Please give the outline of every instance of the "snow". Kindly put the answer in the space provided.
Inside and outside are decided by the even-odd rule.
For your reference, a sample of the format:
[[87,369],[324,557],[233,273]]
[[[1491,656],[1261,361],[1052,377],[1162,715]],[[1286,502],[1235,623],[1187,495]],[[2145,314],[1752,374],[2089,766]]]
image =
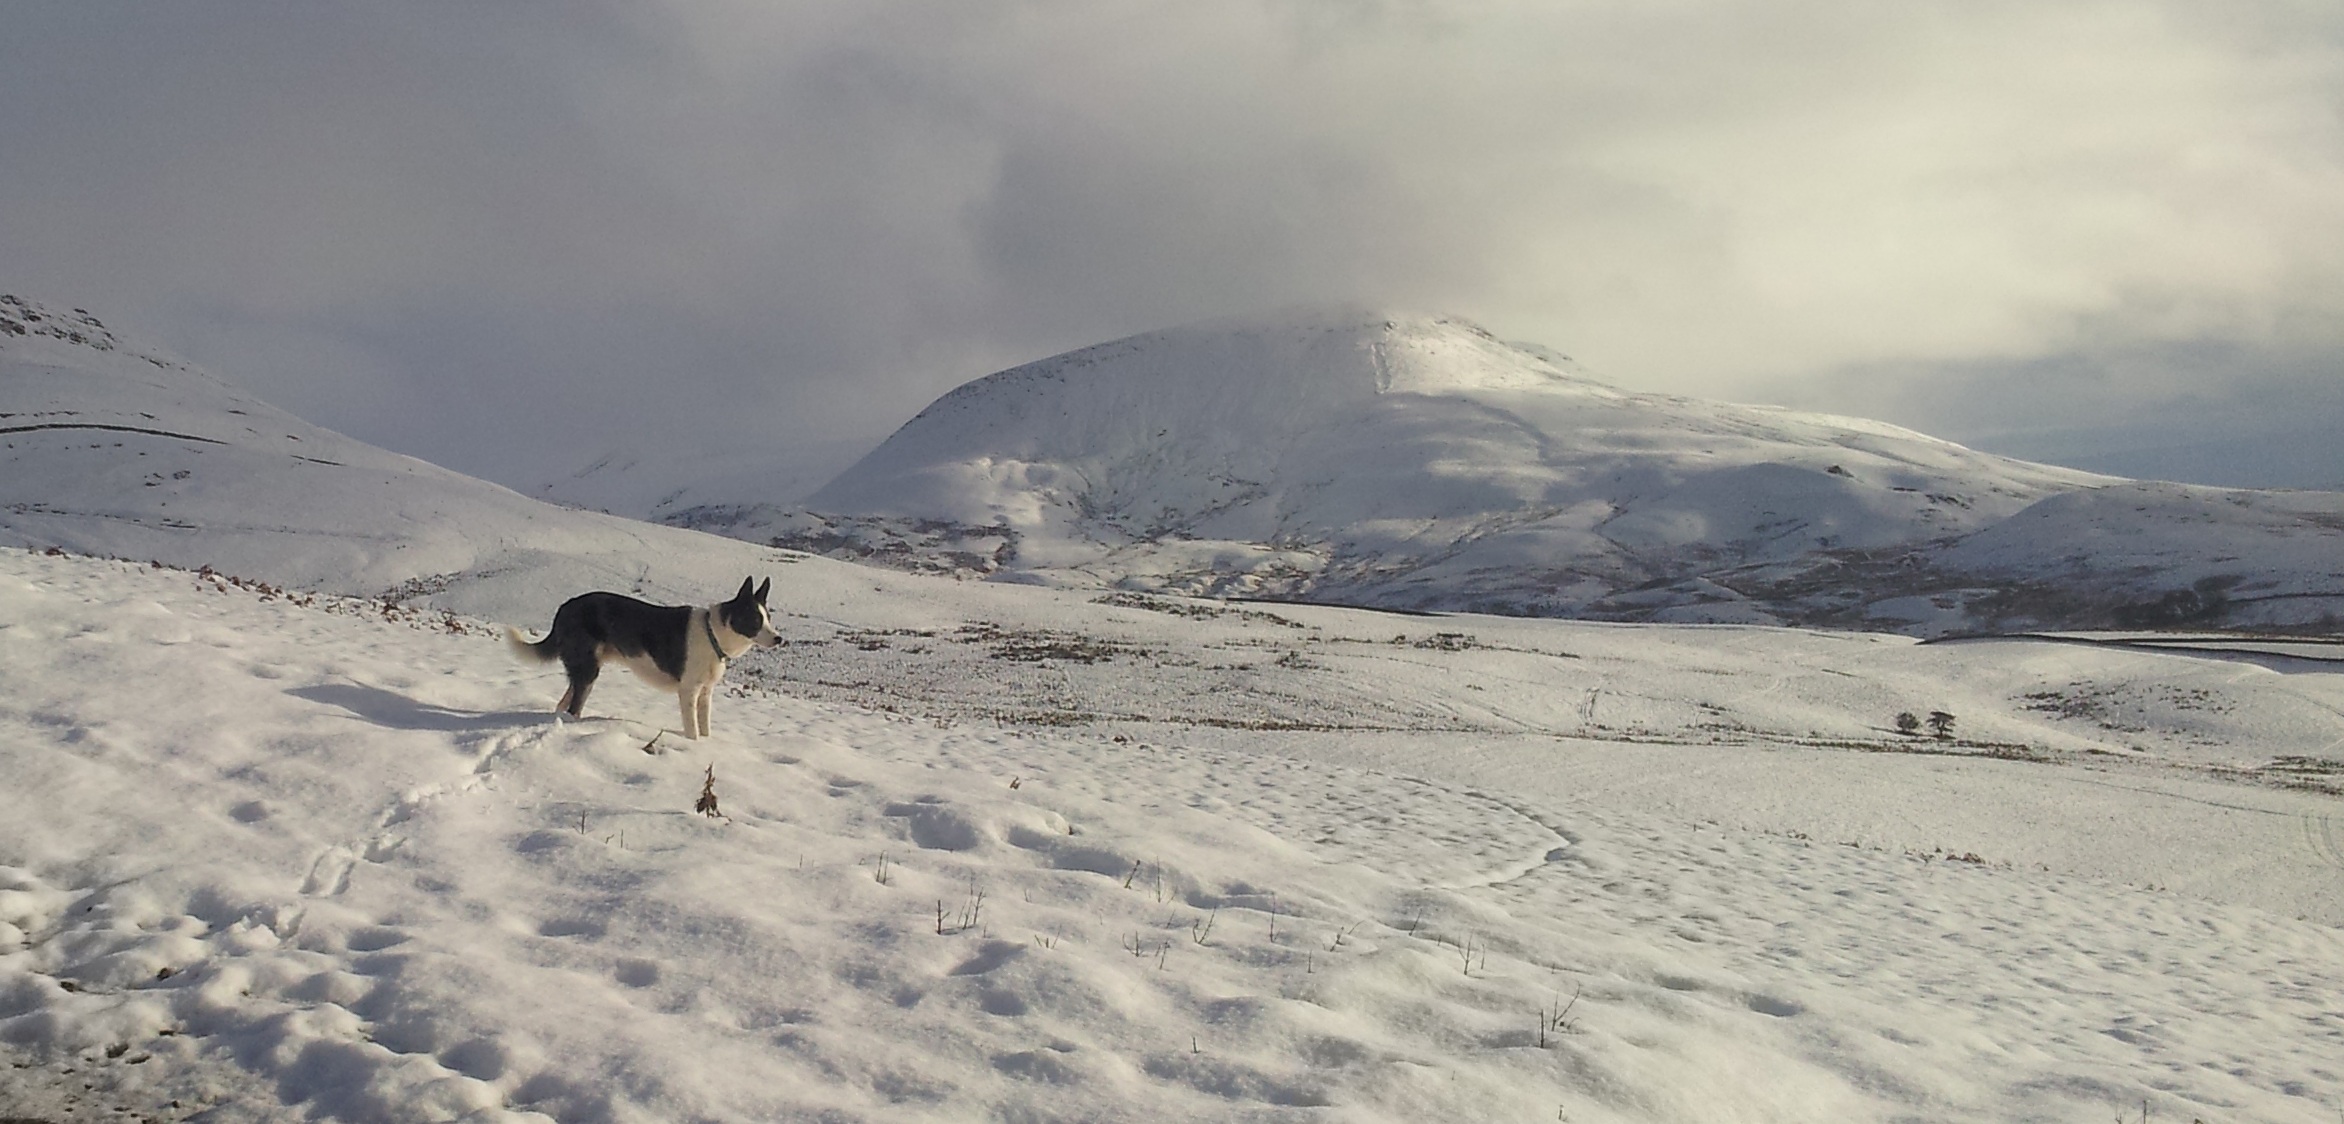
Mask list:
[[2224,623],[2253,627],[2326,619],[2330,633],[2344,609],[2344,493],[2239,490],[2156,482],[2138,483],[2055,497],[1950,547],[1941,562],[1979,574],[2036,579],[2052,574],[2120,596],[2127,594],[2146,600],[2161,594],[2183,598],[2185,609],[2217,601],[2228,610]]
[[[195,368],[116,337],[92,320],[78,331],[102,334],[103,348],[35,333],[0,338],[0,545],[59,547],[78,553],[201,566],[294,588],[372,597],[416,598],[459,611],[505,610],[555,572],[568,582],[690,601],[709,583],[733,583],[750,567],[767,564],[777,553],[611,516],[561,510],[499,487],[311,425]],[[66,322],[65,316],[22,301],[0,308],[32,311],[40,324]],[[552,611],[547,589],[528,602],[532,613]]]
[[[1215,1119],[1689,1121],[2207,1119],[2331,1124],[2344,1107],[2344,676],[2317,643],[2121,646],[2056,637],[1922,644],[1903,637],[1736,625],[1635,625],[1259,604],[921,577],[547,505],[310,427],[160,355],[32,334],[0,340],[0,427],[64,424],[0,437],[0,826],[0,1117],[217,1121]],[[673,699],[614,672],[581,722],[554,720],[559,673],[511,658],[500,627],[542,628],[559,599],[599,585],[675,602],[714,600],[748,574],[771,577],[782,646],[735,664],[706,742],[663,731]],[[1950,738],[1898,734],[1896,713],[1954,713]],[[1727,613],[1732,590],[1690,588]],[[693,811],[711,777],[719,815]]]
[[[741,674],[705,744],[659,734],[669,700],[622,677],[586,721],[558,724],[543,711],[559,680],[514,661],[485,624],[264,590],[150,565],[0,552],[0,754],[13,781],[0,798],[0,1036],[25,1068],[15,1110],[65,1114],[63,1069],[95,1086],[73,1102],[220,1120],[1196,1118],[1699,1120],[2075,1119],[2148,1101],[2159,1117],[2326,1121],[2344,1096],[2344,933],[2333,796],[2222,781],[2187,763],[2336,740],[2337,679],[2163,655],[2057,648],[2058,674],[2155,685],[2144,703],[2225,689],[2139,736],[2162,761],[2129,769],[1981,758],[1976,741],[2030,726],[2045,742],[2106,740],[2100,726],[1993,701],[2013,683],[2043,680],[2049,651],[1791,634],[1449,618],[1405,646],[1366,638],[1391,618],[1314,609],[1305,623],[1118,609],[1031,589],[1029,614],[1177,656],[1310,641],[1304,666],[1249,671],[1262,721],[1189,722],[1122,657],[1078,685],[1137,719],[1061,727],[973,718],[1004,692],[960,672],[874,687],[905,714],[810,698],[787,686],[806,655],[884,657],[865,630],[796,616],[801,642]],[[1941,757],[1797,744],[1834,691],[1884,692],[1924,674],[1980,734]],[[1311,729],[1307,687],[1359,661],[1388,700],[1373,730]],[[1588,693],[1521,674],[1542,662],[1579,664],[1613,737],[1506,734],[1537,706],[1576,712]],[[1747,728],[1713,744],[1672,710]],[[712,768],[722,818],[690,810]],[[1815,664],[1881,669],[1846,687]],[[1534,636],[1577,660],[1497,646]],[[939,644],[1002,666],[995,643]],[[1538,1027],[1575,994],[1566,1027]]]
[[[1451,609],[1502,596],[1537,611],[1568,613],[1607,593],[1703,566],[1790,560],[1818,551],[1900,548],[1977,529],[2046,496],[2109,479],[1989,456],[1878,422],[1619,391],[1589,378],[1563,357],[1503,343],[1460,319],[1335,309],[1187,326],[1077,351],[983,378],[947,394],[805,503],[818,512],[1004,527],[1018,537],[1014,568],[1057,584],[1221,593],[1277,591],[1342,601]],[[707,513],[693,524],[719,530],[750,520]],[[1260,547],[1315,556],[1299,567]]]
[[683,449],[632,446],[607,452],[568,476],[540,485],[531,496],[553,503],[654,521],[681,512],[747,495],[772,504],[795,504],[869,449],[868,440],[846,437],[818,439],[799,436],[784,442],[749,444],[730,442]]
[[663,522],[881,564],[1044,585],[1674,623],[1803,623],[1938,635],[2051,627],[2320,627],[2344,611],[2344,493],[2251,493],[2123,480],[1995,457],[1881,422],[1615,390],[1546,349],[1505,343],[1459,319],[1340,307],[1210,322],[1105,343],[988,376],[949,392],[799,506],[796,488],[765,488],[739,473],[706,478],[656,508],[608,506]]

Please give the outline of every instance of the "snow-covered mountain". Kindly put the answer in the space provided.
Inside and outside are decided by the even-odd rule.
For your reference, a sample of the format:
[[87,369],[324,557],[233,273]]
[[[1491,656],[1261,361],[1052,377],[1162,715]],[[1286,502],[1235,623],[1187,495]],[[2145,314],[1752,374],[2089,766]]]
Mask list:
[[[1558,354],[1502,343],[1460,321],[1339,312],[1194,326],[1087,349],[978,380],[943,397],[807,503],[699,501],[794,494],[790,466],[741,464],[611,509],[748,540],[739,547],[636,521],[565,510],[308,424],[170,356],[122,339],[92,316],[2,297],[0,314],[0,542],[220,569],[283,584],[486,612],[542,602],[558,585],[634,589],[688,601],[804,550],[894,566],[1066,586],[1631,620],[1804,623],[1928,633],[2031,627],[2304,626],[2344,616],[2344,497],[2121,481],[1999,458],[1875,422],[1622,392],[1589,379]],[[578,490],[676,478],[694,466],[611,463]]]
[[[2288,623],[2344,609],[2344,495],[2275,496],[2130,482],[1980,453],[1900,427],[1858,419],[1621,391],[1589,378],[1563,355],[1502,341],[1462,320],[1341,309],[1194,325],[1091,347],[988,376],[947,393],[803,505],[722,502],[669,512],[666,521],[759,541],[906,566],[1070,586],[1611,619],[1815,623],[1933,633],[1987,627],[2153,623]],[[2085,547],[2117,538],[2130,544],[2121,563]]]
[[284,586],[367,597],[418,600],[463,612],[505,612],[526,605],[550,610],[564,587],[630,589],[694,602],[795,556],[606,515],[560,509],[488,483],[312,425],[169,355],[119,336],[91,315],[0,295],[0,543],[219,570]]
[[[2010,639],[1933,645],[1881,634],[1392,614],[927,579],[547,505],[308,426],[87,318],[0,302],[0,536],[0,569],[0,1119],[286,1122],[1141,1119],[1714,1121],[2074,1120],[2133,1114],[2328,1124],[2344,1085],[2335,1068],[2344,898],[2335,644],[2222,642],[2216,652]],[[560,673],[515,659],[484,621],[391,611],[381,595],[526,623],[587,583],[693,598],[770,568],[784,645],[737,662],[706,742],[663,735],[673,700],[615,673],[580,722],[549,717]],[[2317,498],[2247,496],[2230,512],[2142,489],[2072,493],[2108,507],[2044,517],[2110,530],[2077,564],[2132,567],[2123,536],[2225,535],[2251,516],[2284,540]],[[1967,538],[1979,566],[2032,566],[2036,531]],[[1943,736],[1903,731],[1898,713],[1936,711]],[[250,577],[371,600],[287,595]]]
[[611,449],[567,476],[538,485],[528,493],[549,503],[658,522],[681,512],[750,495],[765,503],[795,505],[871,448],[866,438],[838,437],[819,440],[798,439],[768,447],[674,448],[639,446]]

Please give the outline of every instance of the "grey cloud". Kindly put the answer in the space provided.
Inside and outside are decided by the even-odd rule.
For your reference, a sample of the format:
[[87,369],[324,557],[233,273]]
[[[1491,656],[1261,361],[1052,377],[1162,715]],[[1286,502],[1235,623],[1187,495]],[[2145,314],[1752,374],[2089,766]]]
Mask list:
[[1759,397],[1793,407],[1838,410],[1891,420],[1988,451],[2124,476],[2177,480],[2236,487],[2344,488],[2344,354],[2334,349],[2203,341],[2194,343],[2112,345],[2027,359],[1850,369],[1826,378],[1775,387]]
[[[211,0],[156,5],[60,1],[12,8],[0,64],[0,286],[108,312],[325,425],[517,485],[562,473],[616,442],[836,448],[880,436],[944,388],[1014,361],[1184,320],[1298,303],[1361,299],[1453,311],[1573,354],[1622,384],[1887,414],[1948,436],[2006,433],[1931,388],[2000,378],[2081,388],[2034,398],[2046,452],[2082,455],[2107,402],[2172,403],[2178,386],[2251,419],[2256,395],[2327,386],[2344,351],[2344,19],[2324,5],[1677,3],[795,3],[281,5]],[[2179,366],[2134,360],[2184,352],[2218,358]]]

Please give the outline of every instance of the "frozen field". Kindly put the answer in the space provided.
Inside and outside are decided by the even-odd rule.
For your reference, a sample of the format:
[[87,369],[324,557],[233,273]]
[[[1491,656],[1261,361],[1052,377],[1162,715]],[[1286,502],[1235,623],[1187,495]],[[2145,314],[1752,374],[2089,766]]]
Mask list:
[[[918,579],[810,559],[771,566],[787,646],[738,667],[705,744],[676,738],[673,700],[613,671],[582,723],[550,720],[559,673],[514,661],[491,625],[542,628],[552,590],[494,620],[304,596],[144,565],[0,550],[0,1095],[0,1113],[42,1120],[1306,1120],[1831,1121],[2195,1119],[2333,1124],[2344,1104],[2344,676],[2285,654],[2222,658],[2035,642],[1948,645],[1770,629],[1592,625],[1088,595]],[[1897,733],[1897,712],[1952,714],[1951,739]],[[693,812],[711,768],[720,816]]]

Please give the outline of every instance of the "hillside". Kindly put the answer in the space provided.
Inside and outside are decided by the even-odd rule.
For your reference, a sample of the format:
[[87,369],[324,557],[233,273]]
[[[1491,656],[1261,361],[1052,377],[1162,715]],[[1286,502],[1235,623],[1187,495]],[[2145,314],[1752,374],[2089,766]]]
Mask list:
[[[2113,625],[2164,615],[2198,624],[2297,624],[2344,607],[2344,565],[2333,548],[2344,495],[2242,500],[2219,490],[2156,485],[2155,492],[2238,528],[2258,549],[2245,557],[2183,521],[2145,517],[2114,533],[2126,501],[2081,499],[2124,481],[1988,455],[1881,422],[1620,391],[1589,378],[1562,355],[1503,342],[1463,321],[1341,310],[1195,325],[1096,346],[984,377],[943,396],[803,504],[710,503],[661,515],[669,523],[900,567],[1066,586],[1603,619],[1825,624],[1932,634],[1981,628]],[[2208,600],[2169,613],[2204,583],[2286,594],[2242,615]],[[2084,534],[2130,534],[2137,558],[2121,568],[2071,560]]]
[[[794,592],[784,648],[742,662],[703,744],[660,732],[673,707],[621,674],[580,722],[545,715],[558,675],[514,660],[492,631],[133,563],[0,552],[0,1118],[265,1122],[1085,1119],[1748,1121],[2087,1120],[2124,1113],[2323,1124],[2344,1088],[2333,1071],[2344,946],[2334,743],[2342,678],[2316,662],[1748,629],[1250,609],[925,580],[922,597],[864,587]],[[1898,706],[1958,711],[1958,738],[1910,738],[1885,727]]]
[[[2329,1124],[2344,1087],[2335,1070],[2344,858],[2336,646],[1987,640],[1944,645],[1849,632],[1396,614],[922,578],[548,506],[306,425],[89,320],[8,302],[0,344],[5,503],[0,564],[0,1119],[267,1122],[746,1120],[1557,1119],[1590,1122],[2231,1119]],[[731,588],[740,572],[771,573],[781,645],[734,665],[705,743],[672,735],[673,700],[615,672],[579,722],[549,716],[560,673],[516,660],[494,633],[592,582],[683,600]],[[1943,737],[1899,732],[1896,714],[1944,711]],[[2253,495],[2241,507],[2283,531],[2303,515]]]
[[178,359],[118,335],[91,315],[0,296],[0,543],[219,570],[288,587],[404,601],[467,612],[550,611],[565,588],[614,588],[691,601],[736,584],[740,577],[798,557],[641,522],[557,508],[490,484],[314,426]]

